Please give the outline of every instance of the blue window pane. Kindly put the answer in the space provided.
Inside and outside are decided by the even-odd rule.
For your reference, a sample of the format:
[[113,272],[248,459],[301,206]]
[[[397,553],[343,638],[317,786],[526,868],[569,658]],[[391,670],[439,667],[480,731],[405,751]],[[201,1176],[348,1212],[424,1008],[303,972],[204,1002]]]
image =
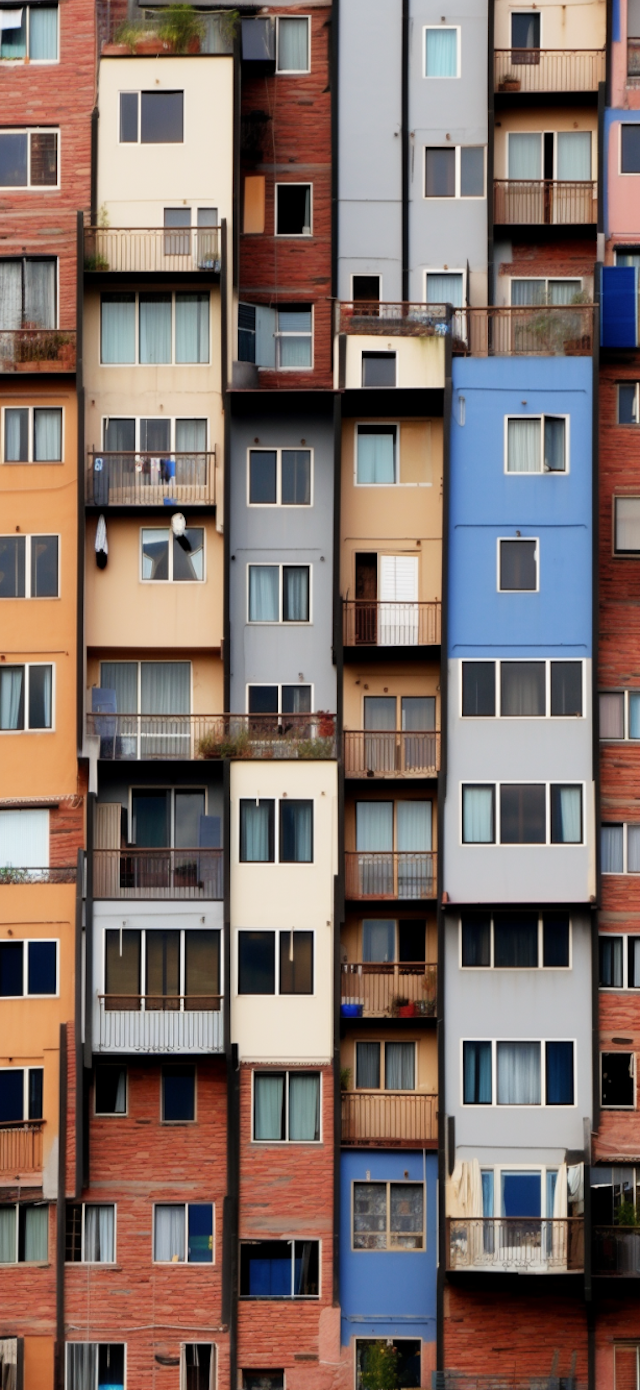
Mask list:
[[25,187],[27,183],[27,135],[20,133],[2,133],[0,137],[0,187]]
[[23,995],[23,942],[3,943],[0,947],[0,997],[14,997]]
[[163,1073],[163,1120],[168,1121],[193,1121],[195,1117],[195,1069],[191,1066],[166,1067]]
[[547,1042],[546,1047],[546,1079],[547,1105],[572,1105],[574,1101],[574,1079],[573,1042],[561,1041],[563,1042]]
[[210,1263],[213,1259],[213,1209],[211,1204],[194,1205],[190,1204],[188,1208],[188,1261],[196,1263]]
[[292,1291],[291,1286],[291,1253],[289,1244],[283,1244],[282,1252],[272,1257],[265,1257],[258,1253],[250,1259],[250,1284],[249,1291],[251,1296],[275,1297],[290,1296]]
[[56,995],[56,942],[39,942],[33,941],[28,944],[28,994],[33,995]]
[[23,1069],[0,1070],[0,1123],[18,1121],[24,1119],[24,1074]]
[[463,1069],[464,1075],[463,1092],[463,1104],[491,1104],[492,1096],[491,1055],[491,1042],[463,1042]]
[[518,1173],[508,1174],[502,1173],[502,1213],[505,1217],[528,1218],[539,1218],[541,1214],[541,1179],[539,1173]]

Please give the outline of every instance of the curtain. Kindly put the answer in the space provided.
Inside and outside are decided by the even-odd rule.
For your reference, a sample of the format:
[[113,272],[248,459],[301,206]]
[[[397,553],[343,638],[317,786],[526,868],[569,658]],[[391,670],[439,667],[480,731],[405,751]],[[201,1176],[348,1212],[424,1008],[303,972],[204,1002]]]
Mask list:
[[254,1136],[256,1140],[274,1140],[279,1141],[284,1138],[283,1125],[285,1075],[281,1074],[255,1073],[254,1078]]
[[101,361],[107,364],[135,364],[135,294],[129,293],[120,295],[103,294],[101,304]]
[[574,1101],[574,1066],[573,1043],[569,1041],[546,1042],[546,1104],[551,1105],[572,1105]]
[[457,74],[457,30],[450,28],[426,28],[426,77],[456,78]]
[[35,868],[47,867],[49,862],[49,811],[45,809],[13,810],[0,810],[0,867],[10,867]]
[[10,1205],[9,1207],[0,1208],[0,1264],[9,1263],[14,1263],[16,1259],[16,1208]]
[[455,308],[463,308],[463,274],[449,273],[427,273],[427,304],[450,304]]
[[54,260],[26,260],[24,264],[24,315],[25,321],[39,328],[56,328],[56,269]]
[[0,730],[17,730],[24,728],[24,666],[0,668]]
[[278,350],[279,366],[283,368],[298,368],[311,367],[312,357],[311,347],[312,343],[311,336],[307,337],[302,335],[288,335],[278,337]]
[[138,677],[138,662],[102,662],[100,670],[101,688],[115,690],[116,694],[116,710],[118,714],[136,714],[138,705],[137,683]]
[[283,566],[283,621],[298,621],[305,622],[309,621],[309,570],[307,566]]
[[26,38],[27,8],[0,11],[0,59],[11,59],[24,58],[26,54]]
[[558,843],[577,844],[582,843],[582,791],[580,787],[557,787],[552,787],[552,819],[555,823],[554,841]]
[[632,497],[616,497],[615,502],[615,547],[617,551],[627,551],[632,552],[640,550],[640,502],[638,498]]
[[493,1218],[494,1214],[494,1175],[493,1170],[481,1170],[482,1196],[482,1213],[484,1218]]
[[247,800],[241,804],[241,860],[245,862],[268,862],[270,858],[270,837],[271,818],[273,814],[273,801],[264,801],[256,805]]
[[206,419],[182,419],[176,421],[175,429],[176,433],[176,451],[181,453],[200,452],[206,452]]
[[494,965],[498,968],[535,968],[538,964],[538,923],[537,916],[526,914],[521,917],[497,915],[494,921]]
[[630,873],[636,873],[640,872],[640,825],[628,825],[627,830],[627,871]]
[[19,329],[22,323],[22,262],[11,260],[0,260],[0,329],[7,330],[14,330]]
[[536,1042],[497,1042],[497,1102],[502,1105],[513,1104],[527,1105],[540,1104],[541,1099],[540,1082],[541,1067],[540,1058],[540,1044]]
[[279,568],[274,565],[249,565],[249,622],[279,622]]
[[462,918],[462,967],[489,967],[491,963],[491,924],[489,916]]
[[396,730],[396,696],[369,697],[364,696],[364,730],[390,732]]
[[617,937],[602,935],[600,939],[600,984],[605,987],[622,988],[623,982],[623,942],[621,937]]
[[539,473],[541,469],[541,419],[509,419],[507,434],[507,472],[512,473]]
[[356,1089],[380,1089],[380,1042],[356,1042]]
[[191,669],[189,662],[143,662],[141,666],[141,714],[189,715],[190,711],[190,701]]
[[171,293],[146,293],[140,295],[139,308],[139,360],[141,364],[162,364],[171,362],[172,312]]
[[522,717],[543,716],[545,712],[545,662],[503,662],[501,664],[501,716]]
[[548,303],[551,305],[563,306],[570,305],[573,301],[576,295],[581,292],[582,282],[578,280],[550,280],[548,283]]
[[23,408],[7,408],[4,412],[5,437],[4,442],[4,458],[6,462],[28,462],[29,451],[28,446],[28,427],[29,411]]
[[508,179],[513,180],[540,180],[542,176],[542,141],[540,133],[510,133],[508,140]]
[[290,1074],[289,1083],[289,1140],[294,1141],[315,1141],[319,1139],[320,1116],[320,1081],[318,1075],[302,1075]]
[[463,1104],[491,1104],[492,1096],[492,1082],[491,1043],[487,1041],[480,1042],[468,1041],[463,1042]]
[[356,848],[360,851],[393,851],[393,802],[356,802]]
[[102,1206],[86,1205],[85,1210],[85,1236],[84,1257],[85,1261],[93,1263],[112,1263],[115,1257],[114,1252],[114,1207],[108,1205]]
[[587,131],[557,133],[557,163],[556,176],[559,181],[565,180],[572,181],[590,181],[592,177],[591,158],[591,133]]
[[25,1262],[46,1261],[48,1254],[48,1236],[49,1210],[48,1206],[34,1206],[25,1210],[24,1242],[24,1256]]
[[412,1042],[385,1043],[385,1090],[415,1090],[415,1044]]
[[463,843],[492,843],[494,839],[494,814],[493,787],[483,787],[463,786]]
[[294,72],[306,71],[308,67],[308,30],[309,20],[305,18],[280,18],[278,24],[278,70],[282,72],[289,71]]
[[94,1390],[97,1382],[98,1356],[98,1345],[94,1343],[67,1343],[67,1390]]
[[628,950],[629,954],[628,965],[628,983],[630,988],[640,988],[640,936],[635,936],[628,939]]
[[430,851],[432,846],[432,804],[430,800],[420,801],[400,801],[396,804],[397,812],[397,849],[402,852],[415,852]]
[[313,804],[309,801],[287,801],[280,802],[280,862],[312,863],[313,851]]
[[[176,293],[175,299],[176,331],[176,363],[207,363],[209,359],[209,295],[200,293],[184,293]],[[170,360],[170,336],[169,339],[169,356],[160,360]]]
[[515,307],[543,305],[546,300],[546,282],[542,279],[515,279],[511,279],[511,305]]
[[154,1260],[161,1262],[183,1262],[185,1258],[185,1207],[181,1205],[160,1205],[155,1207],[155,1223]]
[[58,56],[58,7],[47,7],[31,6],[29,17],[29,43],[30,57],[32,61],[55,61]]
[[447,1180],[446,1210],[447,1216],[473,1219],[483,1217],[483,1186],[481,1172],[477,1159],[456,1162],[452,1174]]
[[34,462],[60,461],[61,455],[62,413],[61,409],[43,409],[39,408],[34,411]]
[[601,825],[601,857],[603,873],[623,873],[623,829],[621,825]]
[[427,696],[421,697],[402,697],[401,704],[401,726],[403,731],[412,732],[435,731],[435,697]]
[[373,433],[366,426],[358,428],[357,445],[357,481],[361,484],[395,484],[395,429]]
[[[600,727],[600,735],[602,739],[622,739],[624,735],[624,694],[600,694],[599,699]],[[632,736],[637,737],[640,732],[640,710],[636,701],[635,708],[635,717],[638,727],[638,732]],[[630,731],[631,736],[631,702],[630,704]]]
[[393,962],[395,958],[395,942],[396,924],[395,920],[364,920],[362,926],[363,953],[362,958],[364,962]]

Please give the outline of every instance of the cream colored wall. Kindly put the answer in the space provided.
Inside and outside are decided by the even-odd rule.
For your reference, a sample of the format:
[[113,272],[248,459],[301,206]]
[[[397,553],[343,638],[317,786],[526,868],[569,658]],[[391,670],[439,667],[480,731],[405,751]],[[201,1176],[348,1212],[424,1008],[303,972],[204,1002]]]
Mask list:
[[[346,338],[346,377],[345,384],[347,389],[360,389],[362,385],[362,353],[394,351],[397,355],[397,385],[401,388],[417,387],[438,389],[444,387],[444,336],[427,337],[375,336],[348,334]],[[335,374],[334,386],[338,389],[338,351],[335,355]]]
[[597,112],[589,108],[572,107],[557,108],[549,107],[518,110],[501,113],[501,122],[496,122],[495,141],[495,179],[506,179],[508,175],[507,132],[558,132],[591,130],[592,134],[591,149],[592,167],[591,176],[592,180],[597,180]]
[[[231,763],[230,811],[231,817],[230,874],[232,1041],[238,1044],[241,1060],[329,1062],[333,1052],[333,909],[334,877],[337,871],[337,763],[327,761],[253,762]],[[237,994],[237,933],[240,928],[284,930],[293,928],[315,931],[314,996],[250,996]],[[286,793],[289,798],[314,799],[314,860],[312,864],[244,864],[239,862],[239,803],[241,798],[280,798]]]
[[[604,47],[606,35],[606,8],[604,0],[587,3],[582,0],[566,0],[563,4],[540,4],[531,7],[539,11],[541,18],[540,47],[547,50],[568,49],[600,49]],[[507,49],[511,47],[511,12],[517,7],[505,0],[496,0],[495,15],[495,49]]]
[[439,665],[435,662],[421,664],[418,671],[414,664],[389,662],[384,668],[370,667],[345,666],[343,685],[343,712],[344,728],[348,730],[362,730],[364,726],[364,696],[396,695],[398,701],[397,708],[398,720],[400,716],[400,696],[436,696],[436,728],[440,729],[440,715],[439,684],[440,676]]
[[[424,919],[424,914],[401,912],[401,905],[389,902],[387,912],[367,911],[364,905],[361,914],[349,915],[341,930],[340,947],[341,962],[357,963],[362,961],[363,952],[362,941],[362,922],[377,917],[381,917],[391,920],[407,920],[414,916],[419,920]],[[437,960],[437,920],[432,914],[426,917],[425,957],[427,963],[434,964]]]
[[437,851],[437,801],[435,791],[418,788],[412,783],[403,785],[400,791],[381,784],[368,781],[348,783],[345,801],[345,851],[350,852],[356,851],[356,802],[367,800],[400,801],[398,800],[432,800],[432,849]]
[[[205,528],[205,582],[142,582],[141,576],[141,517],[107,517],[109,556],[106,569],[98,570],[95,558],[96,517],[88,517],[85,580],[86,643],[89,648],[128,650],[139,657],[148,649],[169,651],[219,648],[222,640],[223,542],[210,515],[199,519],[195,509],[185,508],[188,524]],[[155,514],[145,519],[144,526],[168,526],[168,518]]]
[[340,1068],[349,1068],[351,1072],[348,1089],[355,1090],[356,1064],[356,1041],[405,1042],[417,1042],[416,1091],[424,1093],[437,1094],[437,1044],[435,1030],[423,1031],[417,1029],[400,1033],[392,1027],[377,1027],[373,1024],[347,1035],[341,1042]]
[[[223,665],[220,657],[203,655],[197,651],[181,650],[179,656],[180,661],[190,660],[191,664],[192,684],[192,700],[191,713],[196,714],[203,714],[221,713],[223,709]],[[87,687],[90,693],[91,687],[100,685],[100,660],[119,661],[129,661],[133,659],[156,660],[167,660],[168,656],[166,649],[155,651],[145,647],[141,659],[129,649],[113,650],[103,653],[92,651],[87,658]],[[91,696],[89,692],[86,709],[91,710]]]

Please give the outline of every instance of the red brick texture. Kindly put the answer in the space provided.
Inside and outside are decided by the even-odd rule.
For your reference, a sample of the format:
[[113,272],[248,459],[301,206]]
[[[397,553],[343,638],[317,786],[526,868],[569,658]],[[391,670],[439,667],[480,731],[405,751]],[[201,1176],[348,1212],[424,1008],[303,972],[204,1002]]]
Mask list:
[[[630,1296],[600,1300],[597,1305],[596,1328],[596,1390],[637,1390],[634,1360],[629,1344],[631,1340],[640,1343],[640,1307],[637,1293]],[[615,1353],[616,1343],[620,1349]],[[616,1365],[614,1374],[614,1356]]]
[[576,277],[593,279],[596,250],[595,238],[575,238],[541,245],[514,242],[512,248],[512,261],[499,263],[498,272],[500,276],[515,277]]
[[85,802],[82,794],[77,796],[60,799],[58,806],[50,810],[50,863],[52,867],[77,866],[77,851],[85,846]]
[[514,1275],[513,1290],[502,1287],[480,1292],[449,1286],[445,1290],[444,1313],[444,1349],[446,1366],[469,1374],[503,1376],[528,1385],[529,1377],[550,1375],[555,1350],[559,1351],[557,1374],[568,1376],[571,1367],[573,1353],[577,1352],[576,1373],[578,1381],[587,1381],[587,1318],[581,1290],[573,1296],[545,1289],[545,1275],[519,1288]]

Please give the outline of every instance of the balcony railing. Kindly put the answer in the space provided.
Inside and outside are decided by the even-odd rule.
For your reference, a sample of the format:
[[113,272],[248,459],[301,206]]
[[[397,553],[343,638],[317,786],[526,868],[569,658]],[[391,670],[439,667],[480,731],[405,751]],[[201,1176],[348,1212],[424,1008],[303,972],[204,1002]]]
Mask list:
[[[508,1356],[504,1363],[501,1358],[495,1358],[495,1374],[488,1374],[450,1369],[433,1373],[432,1390],[533,1390],[566,1390],[588,1390],[588,1384],[572,1375],[542,1374],[533,1376],[524,1369],[523,1364],[530,1360],[529,1355],[523,1350],[519,1366],[511,1364]],[[501,1363],[505,1366],[501,1372],[497,1367]]]
[[215,451],[173,452],[162,455],[145,452],[102,452],[93,449],[89,452],[85,480],[85,499],[88,504],[101,507],[125,505],[140,506],[163,505],[170,502],[187,505],[215,503]]
[[45,883],[56,884],[70,884],[76,882],[76,865],[70,866],[34,867],[0,867],[0,885]]
[[150,1053],[181,1052],[220,1052],[224,1050],[224,1038],[222,1000],[220,995],[199,996],[193,995],[177,996],[98,995],[99,1017],[98,1050],[102,1052],[135,1052]]
[[317,714],[265,715],[133,715],[87,714],[87,734],[100,737],[100,758],[107,760],[156,760],[285,759],[332,758],[336,756],[335,715],[322,712]]
[[369,899],[423,899],[434,898],[436,891],[436,852],[391,852],[349,851],[345,853],[346,871],[345,893],[348,899],[356,900]]
[[465,338],[453,342],[453,350],[476,356],[563,356],[590,355],[593,347],[593,304],[577,305],[566,306],[516,306],[467,308],[464,312],[466,327]]
[[412,777],[435,776],[440,764],[440,732],[372,731],[345,731],[344,736],[344,759],[345,775],[349,777]]
[[640,1278],[640,1227],[595,1227],[593,1231],[593,1252],[592,1267],[595,1274],[612,1276]]
[[511,225],[548,225],[559,226],[593,224],[597,223],[597,186],[595,182],[584,180],[539,180],[510,179],[494,181],[494,220],[496,224]]
[[494,83],[496,92],[548,93],[565,92],[597,92],[599,83],[605,79],[606,57],[605,50],[561,50],[513,49],[494,50]]
[[557,1273],[582,1271],[584,1267],[584,1223],[582,1217],[557,1219],[535,1218],[484,1218],[447,1218],[447,1266],[450,1271],[475,1270],[522,1273],[541,1272]]
[[355,1091],[343,1091],[341,1099],[341,1144],[347,1146],[420,1147],[437,1139],[437,1097],[429,1094],[407,1094]]
[[336,332],[373,336],[410,336],[414,337],[439,336],[446,334],[449,310],[446,304],[429,304],[412,302],[341,301],[336,303]]
[[370,1017],[434,1017],[436,1012],[437,965],[420,962],[351,962],[341,964],[341,1006],[343,1015]]
[[177,849],[127,849],[98,849],[94,851],[94,897],[98,899],[196,899],[221,900],[223,896],[223,851],[218,849],[183,848]]
[[76,332],[71,330],[35,328],[21,328],[14,330],[0,330],[0,372],[57,372],[76,372]]
[[23,1175],[41,1172],[43,1159],[43,1121],[23,1121],[12,1123],[3,1122],[0,1126],[0,1180],[6,1181]]
[[156,228],[86,228],[84,245],[85,271],[101,273],[151,273],[220,272],[220,254],[219,227]]
[[345,646],[366,646],[405,647],[409,646],[438,645],[441,639],[441,605],[439,601],[421,602],[383,602],[367,599],[345,600],[343,602],[343,640]]

